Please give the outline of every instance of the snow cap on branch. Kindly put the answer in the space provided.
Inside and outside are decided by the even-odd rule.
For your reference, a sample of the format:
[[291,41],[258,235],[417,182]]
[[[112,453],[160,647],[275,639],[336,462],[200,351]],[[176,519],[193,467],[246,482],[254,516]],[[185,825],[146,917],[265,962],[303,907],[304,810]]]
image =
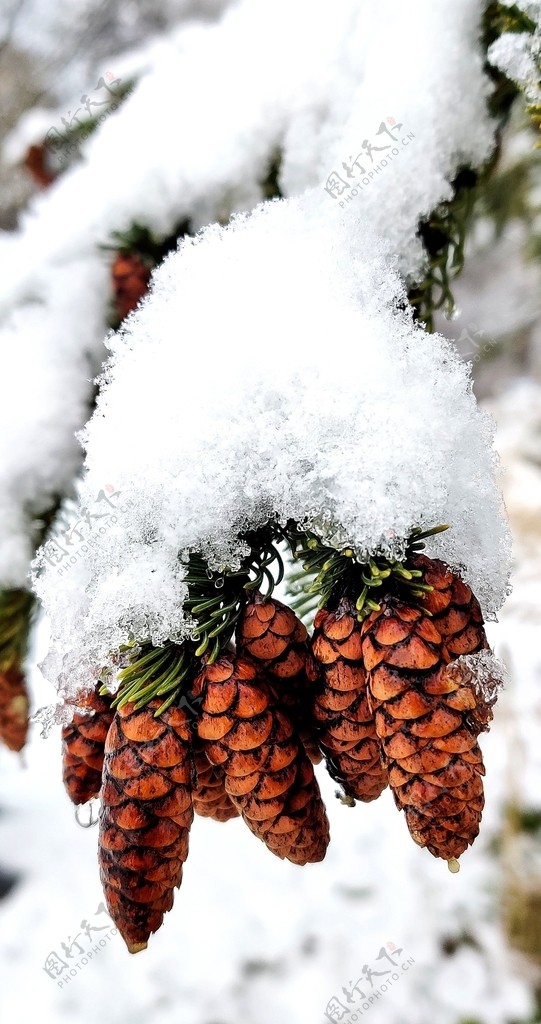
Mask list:
[[[312,0],[240,0],[216,23],[184,26],[145,46],[133,65],[143,69],[132,94],[81,144],[81,160],[29,207],[18,231],[6,243],[0,309],[8,311],[0,342],[7,354],[11,401],[0,405],[0,436],[8,439],[8,459],[0,459],[0,586],[25,586],[33,539],[27,513],[50,512],[52,494],[65,495],[78,463],[73,433],[83,425],[91,395],[90,378],[101,364],[108,298],[106,257],[98,248],[115,231],[137,222],[166,235],[183,219],[195,229],[214,220],[226,220],[232,211],[252,209],[263,196],[261,184],[278,154],[280,158],[279,184],[283,195],[294,196],[311,187],[318,189],[325,204],[347,211],[350,236],[380,235],[379,253],[398,258],[397,267],[408,282],[422,279],[427,267],[417,225],[453,193],[450,183],[461,166],[482,164],[493,146],[493,127],[485,109],[489,88],[479,44],[481,7],[477,0],[418,0],[414,19],[408,6],[393,0],[343,0],[333,8]],[[324,192],[334,171],[342,177],[341,195]],[[29,389],[39,389],[39,402],[29,405],[25,398]],[[58,383],[48,367],[63,365]],[[24,409],[24,425],[12,409]],[[101,280],[101,293],[96,295],[93,280]]]
[[453,528],[432,543],[429,550],[462,570],[490,615],[501,605],[507,589],[508,539],[496,482],[489,424],[477,408],[468,372],[448,343],[414,324],[399,275],[382,255],[383,242],[351,229],[347,210],[339,213],[317,190],[301,199],[265,203],[250,216],[238,216],[227,229],[213,226],[169,256],[156,273],[151,295],[110,342],[112,350],[96,412],[83,436],[87,468],[82,499],[90,506],[107,481],[113,481],[125,506],[107,528],[93,517],[85,551],[73,564],[47,565],[35,584],[50,617],[58,654],[77,646],[85,661],[107,662],[108,653],[129,640],[180,638],[192,625],[183,620],[183,552],[200,550],[213,566],[234,565],[245,551],[238,533],[261,526],[271,517],[309,525],[328,542],[353,545],[359,554],[400,554],[411,528],[449,522]]

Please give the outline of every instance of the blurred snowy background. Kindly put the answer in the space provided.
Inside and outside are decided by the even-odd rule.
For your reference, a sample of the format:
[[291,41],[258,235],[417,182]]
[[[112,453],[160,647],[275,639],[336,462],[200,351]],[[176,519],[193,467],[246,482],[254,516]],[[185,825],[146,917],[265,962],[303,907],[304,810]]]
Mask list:
[[[497,421],[497,444],[504,470],[502,483],[514,538],[513,592],[497,622],[488,625],[489,639],[509,670],[509,683],[498,703],[491,732],[481,739],[486,766],[486,805],[481,834],[455,876],[412,843],[387,791],[375,804],[349,809],[335,799],[333,783],[318,771],[331,822],[332,843],[324,863],[300,869],[272,857],[237,820],[223,825],[196,820],[184,882],[173,910],[145,953],[131,959],[99,908],[102,898],[96,864],[96,830],[79,828],[61,783],[58,727],[44,740],[36,723],[23,759],[0,747],[0,1020],[24,1024],[38,1016],[42,1024],[128,1024],[324,1024],[335,997],[343,1003],[342,1021],[366,1019],[377,1024],[532,1024],[541,1020],[541,411],[541,159],[532,155],[532,139],[519,108],[505,131],[500,167],[470,236],[465,268],[454,289],[460,315],[436,325],[472,364],[477,396]],[[157,8],[148,0],[113,4],[82,0],[75,6],[65,0],[3,0],[0,12],[0,86],[5,157],[0,164],[2,251],[9,252],[7,238],[38,188],[20,162],[26,147],[40,138],[108,66],[126,78],[143,73],[149,53],[175,28],[196,16],[208,22],[218,17],[228,0],[166,0]],[[33,668],[30,679],[34,709],[53,702],[56,693]],[[30,661],[35,665],[46,652],[47,624],[41,622]],[[56,978],[44,970],[51,952],[69,965]],[[69,263],[63,285],[71,288]]]

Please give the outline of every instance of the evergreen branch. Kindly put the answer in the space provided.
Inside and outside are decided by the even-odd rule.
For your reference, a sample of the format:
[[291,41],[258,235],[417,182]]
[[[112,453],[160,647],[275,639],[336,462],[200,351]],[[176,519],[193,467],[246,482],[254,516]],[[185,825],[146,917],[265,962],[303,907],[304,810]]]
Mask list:
[[32,626],[37,600],[31,592],[22,589],[0,590],[0,671],[6,671],[14,665],[20,666],[26,655],[30,631]]
[[[289,523],[285,531],[294,558],[302,563],[306,579],[304,590],[298,591],[301,605],[306,607],[307,596],[318,594],[320,607],[335,604],[346,594],[351,597],[356,606],[359,622],[371,612],[381,608],[376,599],[377,593],[386,594],[393,593],[406,599],[419,598],[432,588],[422,581],[422,572],[407,563],[413,556],[424,549],[426,539],[447,529],[448,525],[440,525],[428,530],[413,529],[407,540],[404,560],[392,559],[378,553],[365,561],[358,560],[351,546],[340,550],[324,544],[313,532],[299,530],[293,523]],[[297,585],[302,583],[302,576],[299,572],[294,577]]]
[[[487,102],[489,113],[497,122],[495,151],[483,168],[462,167],[452,182],[453,198],[439,205],[427,221],[420,223],[418,232],[427,256],[428,267],[424,280],[411,286],[408,297],[417,318],[425,324],[428,331],[434,331],[434,314],[440,310],[450,318],[456,309],[451,283],[464,267],[464,249],[467,232],[472,222],[476,202],[492,176],[499,160],[501,132],[509,117],[511,106],[521,90],[514,83],[485,60],[485,72],[494,82],[494,90]],[[481,45],[486,54],[491,44],[505,32],[535,32],[535,23],[515,5],[509,7],[498,2],[487,4],[483,17]],[[536,128],[541,125],[541,105],[529,106],[528,111]]]

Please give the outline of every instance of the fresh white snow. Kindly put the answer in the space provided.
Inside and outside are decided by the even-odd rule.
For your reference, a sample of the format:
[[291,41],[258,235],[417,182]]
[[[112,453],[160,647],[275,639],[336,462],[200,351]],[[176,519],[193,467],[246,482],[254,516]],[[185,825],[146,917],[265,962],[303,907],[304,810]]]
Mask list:
[[[476,0],[455,0],[443,3],[420,2],[414,19],[399,0],[346,0],[330,12],[326,4],[305,0],[253,3],[241,0],[218,23],[190,24],[149,43],[148,52],[137,57],[144,72],[133,94],[81,147],[81,162],[31,205],[14,237],[6,245],[0,304],[5,316],[0,343],[8,354],[9,400],[0,406],[0,435],[8,436],[14,451],[25,450],[25,474],[15,476],[10,462],[0,469],[0,491],[5,505],[0,546],[0,584],[25,585],[31,546],[25,509],[46,510],[52,489],[65,494],[74,428],[84,425],[84,407],[91,391],[88,375],[80,370],[83,350],[95,365],[102,359],[106,302],[105,257],[96,247],[136,220],[167,234],[180,219],[188,217],[195,228],[254,206],[261,198],[260,182],[279,149],[284,155],[279,185],[291,197],[312,186],[322,206],[346,212],[351,247],[361,238],[379,236],[374,248],[410,280],[423,274],[423,256],[416,234],[418,220],[451,194],[449,181],[462,163],[480,164],[491,152],[493,131],[484,108],[490,85],[483,73],[478,41],[481,4]],[[27,407],[22,435],[12,406],[23,405],[26,389],[39,386],[40,402],[35,417]],[[55,361],[55,345],[61,345],[66,385],[59,391],[48,383],[47,364]],[[351,169],[353,187],[337,197],[324,190],[334,172],[344,175],[343,162]],[[24,352],[32,339],[37,355],[10,366],[14,335]],[[60,425],[58,431],[40,430],[42,405]],[[91,279],[103,273],[101,312],[93,299]],[[40,305],[39,323],[28,324],[28,303]],[[73,262],[81,260],[88,268],[73,284]],[[30,456],[25,437],[33,430]],[[69,329],[72,318],[82,327]]]
[[109,479],[131,504],[107,529],[101,517],[91,517],[84,555],[51,564],[45,548],[36,587],[51,622],[57,654],[77,649],[81,677],[131,638],[158,643],[183,636],[191,627],[182,618],[183,571],[178,552],[200,550],[214,566],[234,564],[244,551],[238,532],[263,525],[273,514],[283,525],[290,517],[319,531],[325,540],[354,546],[361,556],[379,549],[398,556],[412,527],[450,523],[452,528],[431,543],[429,549],[464,570],[490,617],[501,606],[507,590],[508,538],[494,473],[489,424],[477,409],[466,368],[446,341],[425,332],[396,307],[405,297],[399,278],[377,251],[377,242],[349,234],[348,215],[320,205],[311,193],[304,200],[269,203],[225,229],[213,227],[169,257],[155,274],[152,295],[111,342],[113,352],[95,414],[83,436],[88,458],[82,505],[90,504]]

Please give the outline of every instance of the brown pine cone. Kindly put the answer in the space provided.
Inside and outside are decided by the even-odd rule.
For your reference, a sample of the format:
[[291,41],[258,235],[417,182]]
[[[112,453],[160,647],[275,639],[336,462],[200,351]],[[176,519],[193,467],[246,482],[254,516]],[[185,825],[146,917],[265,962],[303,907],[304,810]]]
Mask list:
[[312,762],[319,763],[322,759],[314,733],[310,728],[309,712],[314,686],[318,678],[318,670],[311,655],[308,634],[304,625],[293,611],[275,598],[264,599],[260,593],[255,593],[245,607],[237,625],[236,636],[236,647],[239,655],[251,658],[264,669],[266,678],[272,694],[279,706],[292,721]]
[[146,947],[150,935],[159,929],[165,912],[172,908],[175,887],[180,887],[184,862],[188,854],[189,832],[193,818],[192,792],[193,782],[190,723],[185,708],[170,707],[157,719],[153,714],[163,701],[156,697],[146,708],[136,711],[131,703],[116,712],[106,740],[101,799],[99,846],[100,875],[109,912],[125,941],[130,952],[134,953]]
[[344,596],[334,612],[322,608],[315,617],[312,649],[315,659],[319,662],[324,681],[323,689],[315,694],[312,707],[312,716],[319,731],[318,742],[324,753],[330,776],[341,784],[346,794],[365,802],[375,800],[388,785],[387,771],[382,762],[380,746],[376,733],[374,717],[369,707],[365,671],[362,660],[361,629],[353,602]]
[[114,261],[111,272],[117,313],[120,320],[125,319],[130,312],[134,310],[143,296],[147,293],[151,272],[140,256],[135,253],[118,252]]
[[0,738],[11,751],[19,751],[23,748],[27,736],[29,721],[29,703],[25,678],[23,674],[15,664],[0,671]]
[[91,714],[86,714],[76,711],[70,723],[62,728],[62,751],[63,781],[68,795],[74,804],[82,804],[97,796],[100,790],[106,737],[114,715],[110,705],[110,699],[99,695],[100,683],[94,690],[78,696],[77,707],[91,709]]
[[225,789],[225,783],[223,771],[217,766],[211,764],[203,750],[195,749],[193,753],[194,764],[197,777],[197,783],[193,793],[193,802],[194,810],[198,815],[211,818],[219,822],[223,822],[239,816],[239,812],[232,802]]
[[27,150],[24,159],[24,165],[31,175],[36,183],[45,188],[51,185],[55,179],[55,175],[52,173],[47,165],[47,150],[44,143],[30,145]]
[[201,713],[196,727],[208,759],[224,771],[226,791],[250,829],[276,855],[298,864],[320,861],[325,855],[329,839],[328,821],[312,766],[297,737],[290,719],[274,703],[268,684],[252,661],[232,654],[223,654],[213,665],[206,665],[192,686],[195,696],[202,695]]
[[[419,555],[412,560],[415,566],[424,572],[424,582],[433,587],[432,591],[425,594],[421,603],[432,615],[432,620],[444,640],[446,649],[451,661],[461,656],[475,654],[483,650],[490,650],[484,627],[484,622],[480,606],[470,587],[454,574],[442,561]],[[496,680],[491,695],[486,692],[486,683],[484,698],[479,692],[476,706],[470,713],[479,731],[487,730],[493,716],[493,706],[496,700],[497,688]]]
[[363,656],[368,676],[369,698],[389,775],[389,781],[397,806],[404,810],[410,832],[417,843],[428,848],[433,855],[449,860],[459,857],[477,836],[484,802],[482,776],[484,772],[481,752],[477,743],[478,728],[470,713],[476,709],[478,701],[473,689],[448,676],[447,667],[451,657],[439,630],[423,610],[389,597],[381,603],[381,610],[370,615],[363,624]]

